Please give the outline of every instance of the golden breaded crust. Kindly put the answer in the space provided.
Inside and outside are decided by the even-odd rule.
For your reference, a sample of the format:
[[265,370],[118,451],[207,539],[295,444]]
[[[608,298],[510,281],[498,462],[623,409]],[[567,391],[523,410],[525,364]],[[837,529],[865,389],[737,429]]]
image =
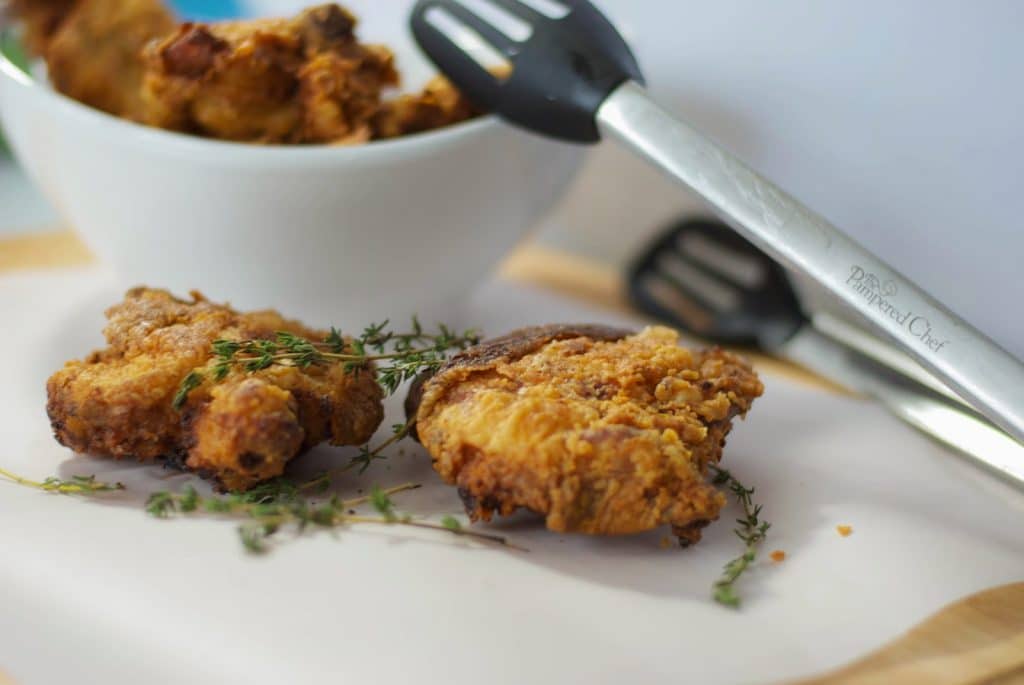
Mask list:
[[47,38],[41,30],[35,31],[34,45],[46,59],[49,77],[58,91],[88,105],[118,116],[135,120],[142,119],[141,89],[143,78],[142,48],[150,41],[168,34],[174,29],[175,19],[159,0],[76,0],[56,9],[49,19],[55,27]]
[[166,39],[147,47],[143,95],[146,105],[146,122],[155,126],[229,140],[275,143],[364,142],[372,137],[371,121],[378,111],[382,89],[398,82],[392,54],[386,47],[360,44],[354,34],[356,18],[336,4],[329,4],[305,10],[293,19],[269,19],[208,24],[186,23]]
[[717,517],[725,498],[706,481],[707,465],[718,461],[733,417],[744,414],[764,387],[745,360],[717,348],[696,353],[679,346],[676,332],[657,326],[636,334],[600,326],[548,326],[521,330],[460,353],[413,394],[408,409],[416,414],[418,437],[433,458],[435,470],[448,482],[457,485],[471,519],[489,520],[495,511],[506,516],[521,506],[544,515],[549,529],[597,534],[633,533],[668,524],[684,543],[698,541],[701,527]]
[[0,22],[5,21],[9,15],[20,20],[22,27],[22,38],[26,47],[33,54],[43,56],[53,36],[77,0],[10,0],[6,9],[0,5]]
[[475,117],[481,113],[448,79],[442,76],[437,76],[428,82],[421,93],[403,95],[391,101],[384,102],[374,120],[375,138],[389,138],[426,131],[446,126]]
[[445,79],[437,76],[422,92],[384,100],[385,90],[399,83],[392,52],[385,46],[360,43],[355,36],[356,17],[335,3],[305,9],[294,18],[177,24],[160,0],[11,0],[11,14],[20,20],[32,51],[45,57],[54,88],[90,106],[155,127],[232,141],[307,144],[355,144],[428,130],[463,121],[480,113]]
[[124,301],[106,311],[109,322],[104,332],[109,346],[82,360],[71,361],[49,379],[47,408],[57,441],[79,452],[113,458],[168,459],[209,477],[228,489],[239,490],[282,473],[286,462],[323,440],[338,445],[361,444],[370,438],[383,418],[382,392],[370,367],[347,375],[339,365],[308,367],[275,366],[250,374],[235,369],[219,384],[207,381],[191,392],[180,412],[172,407],[173,398],[184,376],[210,362],[213,340],[272,339],[279,330],[311,339],[322,339],[325,334],[269,311],[240,313],[193,293],[191,301],[179,300],[162,290],[137,288],[128,292]]

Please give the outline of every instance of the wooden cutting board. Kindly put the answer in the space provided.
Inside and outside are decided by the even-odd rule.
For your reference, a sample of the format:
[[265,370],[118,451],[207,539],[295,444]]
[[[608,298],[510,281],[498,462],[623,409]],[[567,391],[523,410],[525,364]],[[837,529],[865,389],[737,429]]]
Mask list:
[[983,591],[953,603],[879,650],[845,667],[831,673],[801,681],[797,685],[1006,685],[1024,683],[1024,583],[1017,583]]
[[[882,648],[845,667],[792,685],[997,685],[1024,684],[1024,582],[982,591],[953,603]],[[630,308],[623,295],[622,276],[607,266],[528,244],[512,254],[500,268],[503,277],[555,290],[600,306],[621,310]],[[0,240],[0,272],[38,268],[65,268],[86,265],[95,260],[86,247],[70,231],[59,231]],[[832,392],[847,392],[842,388],[793,365],[766,356],[751,354],[759,366]],[[0,670],[0,685],[14,685],[13,679]]]

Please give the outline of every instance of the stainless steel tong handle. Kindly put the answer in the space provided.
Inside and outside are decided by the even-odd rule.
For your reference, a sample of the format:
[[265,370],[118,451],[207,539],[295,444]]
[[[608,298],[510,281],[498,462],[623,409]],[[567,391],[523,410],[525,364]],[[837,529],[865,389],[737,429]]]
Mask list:
[[1024,488],[1024,446],[1019,443],[967,406],[887,365],[862,353],[811,327],[806,326],[784,344],[773,351],[851,389],[876,399],[897,417],[936,440],[958,451],[986,469],[1019,487]]
[[1024,443],[1024,365],[925,292],[750,167],[662,109],[635,82],[626,82],[609,96],[598,111],[597,119],[602,135],[617,138],[670,176],[698,193],[751,242],[783,264],[812,278],[838,299],[861,314],[881,332],[1019,442]]

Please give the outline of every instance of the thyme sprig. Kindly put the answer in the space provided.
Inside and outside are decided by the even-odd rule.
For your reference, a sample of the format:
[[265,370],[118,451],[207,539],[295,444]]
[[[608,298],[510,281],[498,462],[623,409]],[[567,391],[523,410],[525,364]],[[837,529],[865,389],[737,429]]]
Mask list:
[[[419,488],[421,484],[407,483],[384,489],[375,486],[368,495],[347,499],[334,495],[326,499],[318,498],[330,489],[331,477],[326,472],[300,484],[281,477],[261,484],[245,492],[206,496],[188,484],[180,492],[158,491],[151,494],[144,505],[148,513],[159,518],[169,518],[176,515],[204,514],[217,517],[243,520],[237,530],[246,551],[259,554],[269,551],[271,538],[289,526],[297,537],[313,529],[334,530],[356,524],[399,525],[434,530],[523,551],[527,550],[510,542],[503,536],[465,529],[454,516],[445,516],[438,522],[428,521],[398,510],[391,497],[395,494]],[[74,476],[68,480],[51,477],[41,481],[34,481],[0,468],[0,477],[19,485],[44,491],[70,495],[88,496],[126,489],[123,484],[98,481],[95,476]],[[378,516],[360,514],[353,508],[370,502]]]
[[[233,493],[222,496],[203,496],[191,485],[178,492],[162,491],[152,493],[145,507],[151,515],[166,518],[176,515],[202,514],[243,520],[237,530],[244,549],[251,553],[260,554],[268,551],[275,535],[288,528],[298,536],[312,530],[333,530],[353,524],[396,524],[442,531],[504,546],[517,548],[501,536],[467,530],[458,525],[452,526],[447,518],[438,523],[422,520],[397,511],[390,496],[421,486],[409,483],[386,489],[374,488],[369,495],[346,500],[336,496],[320,501],[304,494],[310,490],[323,493],[330,485],[329,476],[322,475],[304,483],[296,484],[284,479],[275,479],[243,493]],[[352,508],[370,502],[379,516],[360,515]]]
[[348,339],[334,327],[322,341],[312,341],[285,331],[277,332],[274,339],[216,340],[211,345],[213,362],[202,369],[195,369],[183,378],[173,399],[173,406],[180,410],[190,394],[208,378],[216,382],[223,380],[234,368],[250,373],[278,365],[305,368],[316,365],[341,364],[346,373],[354,373],[366,368],[370,362],[383,362],[376,367],[376,379],[390,396],[403,384],[421,373],[435,371],[446,361],[450,351],[464,349],[479,342],[479,336],[473,329],[459,333],[442,324],[436,332],[427,332],[414,316],[410,332],[388,331],[388,321],[368,326],[359,337]]
[[14,483],[44,491],[63,494],[89,495],[112,491],[123,490],[124,486],[120,483],[107,483],[96,479],[95,475],[84,476],[74,475],[69,479],[62,479],[55,477],[49,477],[42,481],[36,481],[22,477],[0,467],[0,476]]
[[753,503],[754,487],[748,488],[742,484],[727,470],[712,464],[711,468],[714,474],[713,483],[717,485],[726,485],[743,509],[743,517],[736,520],[738,527],[733,531],[744,543],[743,553],[726,564],[722,574],[712,587],[713,598],[721,604],[735,608],[740,605],[740,598],[735,589],[736,582],[755,560],[759,545],[765,538],[771,523],[760,520],[762,505]]

